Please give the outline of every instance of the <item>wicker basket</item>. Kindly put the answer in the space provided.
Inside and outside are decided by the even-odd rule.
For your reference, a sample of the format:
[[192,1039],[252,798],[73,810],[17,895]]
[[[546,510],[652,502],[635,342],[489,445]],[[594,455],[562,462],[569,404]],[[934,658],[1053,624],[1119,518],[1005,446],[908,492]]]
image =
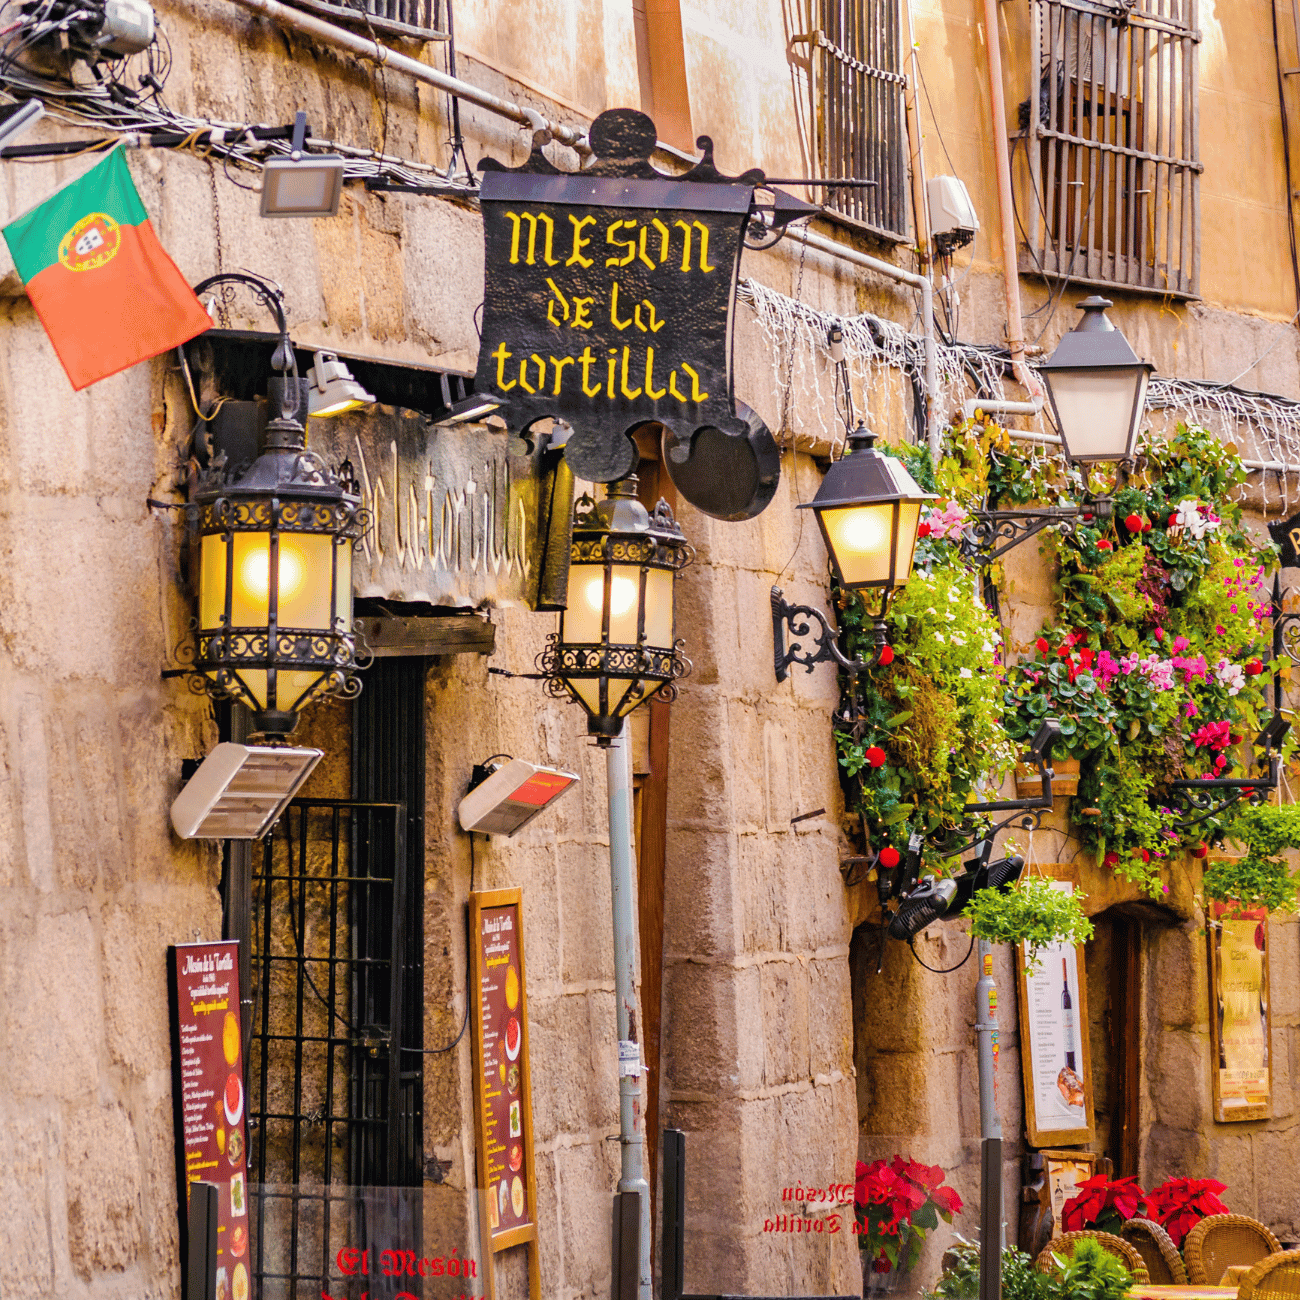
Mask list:
[[[1062,759],[1054,761],[1051,765],[1053,771],[1052,788],[1054,796],[1073,795],[1077,790],[1080,772],[1080,764],[1078,759]],[[1039,797],[1042,793],[1042,782],[1036,770],[1017,763],[1016,772],[1016,781],[1019,797],[1024,798]]]
[[1231,1214],[1206,1217],[1188,1232],[1183,1249],[1189,1280],[1192,1285],[1218,1285],[1229,1266],[1257,1263],[1282,1249],[1278,1240],[1263,1224],[1247,1216]]

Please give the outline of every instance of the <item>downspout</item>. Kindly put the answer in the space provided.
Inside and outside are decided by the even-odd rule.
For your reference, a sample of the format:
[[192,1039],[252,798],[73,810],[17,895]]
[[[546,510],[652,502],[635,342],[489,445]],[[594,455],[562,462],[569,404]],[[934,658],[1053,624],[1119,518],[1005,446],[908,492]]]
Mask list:
[[1006,303],[1008,342],[1014,376],[1030,393],[1031,403],[1001,403],[990,400],[975,403],[981,410],[1033,414],[1041,409],[1044,396],[1043,389],[1026,364],[1024,330],[1021,313],[1010,162],[1006,128],[1006,113],[1000,45],[998,0],[983,0],[995,165],[998,193],[1004,286]]
[[921,314],[924,357],[925,417],[927,441],[932,457],[938,458],[940,447],[940,435],[936,399],[938,384],[937,348],[933,317],[933,286],[926,276],[914,273],[802,228],[791,226],[787,228],[787,236],[808,247],[872,271],[919,290],[921,297]]
[[907,50],[908,75],[904,92],[905,114],[911,145],[910,172],[919,268],[923,274],[929,274],[932,255],[922,131],[917,96],[920,78],[917,47],[915,41],[911,1],[907,0],[903,7]]
[[308,13],[292,8],[275,0],[232,0],[241,7],[259,14],[281,25],[315,37],[377,64],[403,73],[537,132],[543,132],[555,140],[574,149],[585,158],[593,154],[584,131],[550,122],[535,110],[521,106],[438,70],[426,64]]

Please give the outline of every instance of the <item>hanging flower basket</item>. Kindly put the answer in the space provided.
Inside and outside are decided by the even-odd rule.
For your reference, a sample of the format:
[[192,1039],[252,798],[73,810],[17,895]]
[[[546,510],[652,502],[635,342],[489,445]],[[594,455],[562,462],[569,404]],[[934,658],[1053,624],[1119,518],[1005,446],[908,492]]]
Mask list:
[[[1075,758],[1053,760],[1051,764],[1053,773],[1052,788],[1054,796],[1071,795],[1077,792],[1080,776],[1080,761]],[[1018,763],[1016,769],[1016,782],[1019,798],[1039,797],[1042,793],[1042,782],[1037,770]]]

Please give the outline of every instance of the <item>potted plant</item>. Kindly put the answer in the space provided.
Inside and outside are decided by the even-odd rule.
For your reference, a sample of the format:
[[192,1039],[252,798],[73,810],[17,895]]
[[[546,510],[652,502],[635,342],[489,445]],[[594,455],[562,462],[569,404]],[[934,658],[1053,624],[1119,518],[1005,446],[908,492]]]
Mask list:
[[963,913],[971,922],[971,936],[989,943],[1027,944],[1026,964],[1031,970],[1037,967],[1039,950],[1054,943],[1072,945],[1086,942],[1093,934],[1093,927],[1081,908],[1082,895],[1056,888],[1045,878],[1031,876],[1010,886],[1006,892],[991,888],[978,890]]
[[1300,805],[1282,806],[1261,805],[1244,809],[1230,826],[1228,837],[1245,845],[1247,850],[1243,857],[1219,858],[1210,864],[1204,875],[1203,888],[1207,898],[1236,904],[1243,909],[1262,907],[1270,911],[1295,911],[1299,882],[1282,854],[1284,850],[1300,848]]
[[1151,1217],[1160,1223],[1180,1250],[1189,1230],[1204,1217],[1230,1213],[1229,1209],[1219,1198],[1219,1193],[1226,1191],[1226,1186],[1214,1179],[1194,1179],[1185,1177],[1170,1179],[1150,1192],[1147,1197]]
[[1072,1232],[1093,1229],[1118,1235],[1123,1223],[1134,1217],[1149,1217],[1149,1206],[1135,1175],[1111,1181],[1103,1175],[1096,1175],[1077,1185],[1076,1195],[1064,1203],[1061,1213],[1060,1225],[1063,1232]]
[[867,1282],[880,1275],[892,1275],[891,1282],[896,1283],[899,1273],[911,1269],[918,1260],[927,1233],[936,1227],[941,1218],[949,1224],[964,1204],[955,1190],[945,1184],[945,1172],[940,1166],[927,1166],[896,1154],[891,1161],[858,1162],[856,1169],[854,1234],[858,1236]]

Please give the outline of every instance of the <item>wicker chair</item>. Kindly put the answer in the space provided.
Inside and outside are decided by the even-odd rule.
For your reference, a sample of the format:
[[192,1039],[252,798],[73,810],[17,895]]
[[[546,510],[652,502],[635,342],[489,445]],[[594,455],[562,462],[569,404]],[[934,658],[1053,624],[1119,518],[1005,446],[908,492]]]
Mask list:
[[1041,1272],[1051,1272],[1057,1267],[1054,1256],[1072,1257],[1076,1246],[1084,1240],[1095,1240],[1104,1250],[1120,1259],[1132,1274],[1135,1282],[1149,1285],[1150,1277],[1142,1256],[1133,1245],[1119,1237],[1109,1233],[1094,1231],[1079,1231],[1065,1233],[1051,1240],[1035,1260],[1035,1268]]
[[1218,1285],[1229,1266],[1252,1265],[1281,1250],[1279,1241],[1263,1224],[1247,1216],[1231,1214],[1206,1217],[1188,1232],[1182,1248],[1190,1285]]
[[1300,1250],[1290,1250],[1270,1255],[1255,1265],[1241,1283],[1238,1294],[1238,1300],[1290,1300],[1294,1297],[1300,1297]]
[[1161,1225],[1149,1219],[1133,1218],[1123,1224],[1119,1233],[1143,1258],[1153,1285],[1188,1285],[1188,1278],[1182,1257],[1168,1234]]

